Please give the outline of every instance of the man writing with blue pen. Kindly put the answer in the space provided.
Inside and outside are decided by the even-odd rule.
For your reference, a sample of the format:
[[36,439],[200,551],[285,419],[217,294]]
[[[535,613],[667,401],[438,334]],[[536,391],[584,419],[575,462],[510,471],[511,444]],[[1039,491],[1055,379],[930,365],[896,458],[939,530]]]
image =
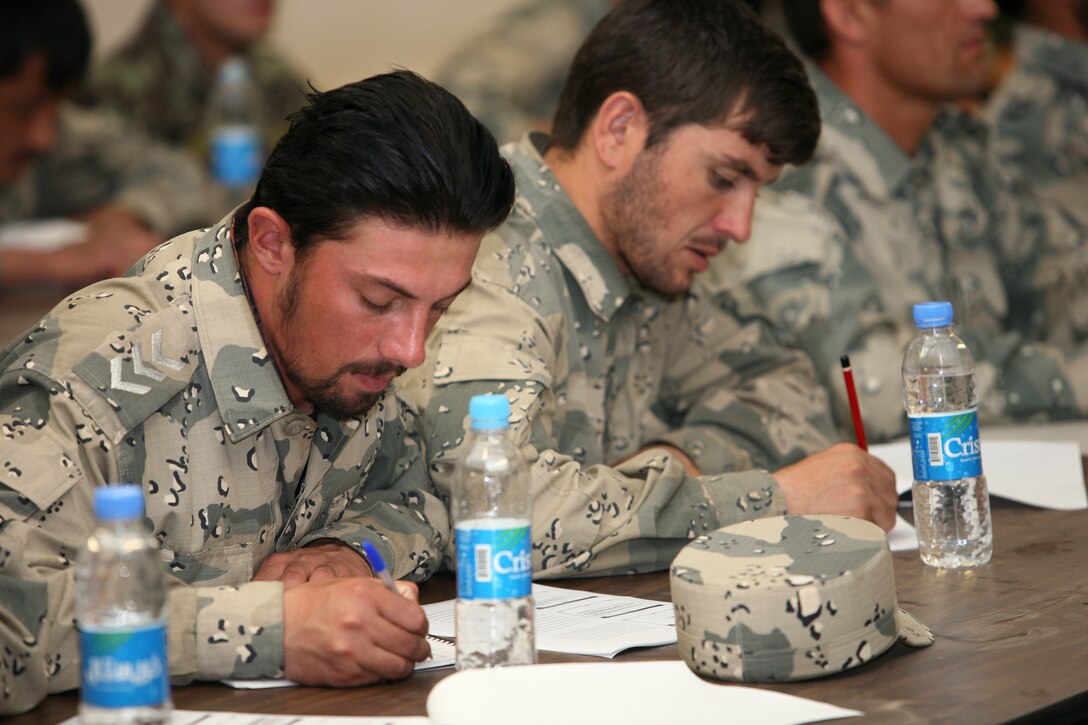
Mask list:
[[8,653],[0,663],[0,715],[24,711],[49,694],[77,687],[80,670],[73,618],[71,561],[88,536],[93,488],[115,482],[136,482],[144,491],[147,525],[161,543],[168,579],[170,673],[176,683],[197,679],[285,677],[303,684],[348,686],[407,676],[428,654],[426,618],[408,581],[394,593],[373,576],[360,547],[368,542],[397,578],[421,582],[437,569],[450,532],[446,509],[434,495],[417,445],[405,435],[411,420],[390,386],[395,376],[423,361],[425,335],[466,285],[482,234],[503,221],[513,201],[513,178],[490,135],[452,95],[410,72],[401,70],[313,96],[272,152],[251,199],[211,228],[177,237],[144,257],[131,275],[75,293],[0,355],[0,646]]

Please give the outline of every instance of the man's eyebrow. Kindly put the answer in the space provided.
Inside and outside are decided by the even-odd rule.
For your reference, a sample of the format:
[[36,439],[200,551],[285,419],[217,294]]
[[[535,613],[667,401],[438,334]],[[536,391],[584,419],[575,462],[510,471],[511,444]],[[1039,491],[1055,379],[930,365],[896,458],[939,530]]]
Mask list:
[[[417,300],[418,296],[404,288],[392,279],[384,277],[379,277],[375,276],[370,278],[374,282],[388,289],[405,298],[412,300]],[[440,301],[451,299],[457,296],[466,289],[471,283],[471,276],[468,281],[453,293],[441,299]]]
[[756,183],[762,183],[761,179],[751,166],[746,161],[730,156],[716,157],[717,163],[725,166]]

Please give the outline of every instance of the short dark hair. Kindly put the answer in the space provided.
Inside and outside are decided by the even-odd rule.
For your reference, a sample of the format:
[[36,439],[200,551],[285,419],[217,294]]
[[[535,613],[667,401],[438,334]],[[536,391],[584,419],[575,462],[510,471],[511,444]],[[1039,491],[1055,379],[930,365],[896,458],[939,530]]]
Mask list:
[[830,34],[820,6],[820,0],[785,0],[782,4],[782,12],[791,35],[799,50],[812,59],[821,60],[830,49]]
[[576,148],[603,102],[615,92],[626,91],[636,95],[648,114],[650,125],[646,148],[664,140],[673,129],[686,124],[710,125],[739,118],[738,130],[750,143],[767,145],[771,162],[800,164],[810,159],[821,131],[818,104],[802,63],[775,32],[768,28],[748,6],[738,0],[624,0],[597,24],[578,51],[567,76],[553,124],[551,147],[569,150]]
[[997,4],[1002,14],[1008,17],[1018,19],[1022,18],[1026,9],[1028,4],[1028,0],[997,0]]
[[414,229],[482,234],[502,224],[511,209],[515,190],[512,172],[488,130],[450,92],[412,72],[400,70],[355,82],[328,92],[309,94],[309,103],[290,117],[290,127],[273,149],[258,180],[253,197],[235,214],[233,234],[237,248],[245,247],[248,235],[247,212],[258,205],[275,210],[290,226],[293,244],[300,252],[321,239],[340,239],[363,218],[378,218]]
[[87,68],[91,52],[91,35],[82,9],[76,0],[33,0],[25,2],[0,2],[0,78],[8,78],[19,73],[31,56],[41,53],[46,57],[46,81],[53,92],[59,92],[82,78]]

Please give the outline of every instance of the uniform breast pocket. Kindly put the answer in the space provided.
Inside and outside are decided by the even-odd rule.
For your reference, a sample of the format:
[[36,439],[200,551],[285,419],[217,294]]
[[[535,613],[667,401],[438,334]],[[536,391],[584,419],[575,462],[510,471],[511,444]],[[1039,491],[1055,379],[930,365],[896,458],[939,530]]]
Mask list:
[[233,508],[216,504],[191,510],[164,513],[149,506],[149,514],[155,522],[154,533],[161,543],[163,560],[171,574],[188,583],[206,585],[235,585],[248,582],[259,564],[274,548],[278,526],[275,513],[268,504],[251,508]]
[[224,547],[208,548],[193,552],[178,551],[164,546],[161,551],[163,561],[169,573],[188,584],[206,586],[231,586],[243,584],[251,580],[255,570],[254,561],[262,561],[264,557],[257,552],[256,547],[248,543],[241,543]]

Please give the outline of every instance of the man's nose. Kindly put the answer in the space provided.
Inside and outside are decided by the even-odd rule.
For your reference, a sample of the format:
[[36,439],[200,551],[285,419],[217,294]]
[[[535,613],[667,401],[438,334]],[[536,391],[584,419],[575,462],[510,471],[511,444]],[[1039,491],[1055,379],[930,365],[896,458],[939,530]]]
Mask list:
[[35,111],[30,121],[27,138],[29,147],[36,152],[46,152],[54,147],[56,140],[56,134],[58,107],[58,101],[50,101]]
[[712,228],[715,234],[743,243],[750,237],[756,194],[754,192],[741,198],[734,197],[727,200],[712,221]]
[[429,329],[428,316],[422,312],[414,312],[401,320],[402,324],[394,323],[393,328],[389,330],[380,351],[384,359],[397,364],[405,368],[414,368],[422,364],[425,358],[425,341]]

